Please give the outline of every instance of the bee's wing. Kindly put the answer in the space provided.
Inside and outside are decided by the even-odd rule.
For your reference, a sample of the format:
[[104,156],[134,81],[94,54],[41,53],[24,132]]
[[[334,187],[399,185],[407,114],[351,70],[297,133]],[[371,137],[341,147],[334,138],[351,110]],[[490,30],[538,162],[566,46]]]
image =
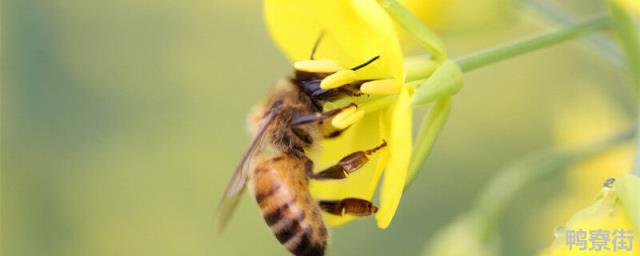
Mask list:
[[237,205],[240,200],[245,187],[247,171],[249,164],[249,160],[263,146],[263,140],[266,130],[275,119],[279,107],[274,107],[263,120],[255,136],[251,142],[248,148],[244,153],[232,177],[216,210],[218,232],[222,232],[230,219]]

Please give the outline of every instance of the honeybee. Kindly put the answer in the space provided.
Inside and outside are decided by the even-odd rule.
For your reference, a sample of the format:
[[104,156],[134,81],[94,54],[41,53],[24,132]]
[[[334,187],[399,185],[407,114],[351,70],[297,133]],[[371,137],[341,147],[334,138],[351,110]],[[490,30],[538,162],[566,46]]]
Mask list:
[[[324,104],[347,97],[360,96],[359,87],[364,81],[352,82],[337,88],[326,90],[320,88],[320,82],[326,77],[338,71],[323,68],[321,72],[296,69],[292,77],[278,81],[267,100],[257,106],[249,116],[249,123],[254,129],[254,136],[248,148],[243,155],[224,193],[223,198],[218,208],[218,228],[221,230],[229,219],[245,187],[249,189],[261,209],[263,217],[279,242],[295,255],[323,255],[327,246],[328,234],[327,229],[322,219],[321,211],[336,215],[368,216],[376,212],[378,208],[367,200],[356,198],[338,198],[334,200],[315,200],[309,192],[309,180],[343,179],[366,164],[370,155],[386,146],[386,142],[375,142],[370,149],[350,153],[333,166],[318,172],[314,172],[314,162],[304,153],[317,145],[320,140],[339,136],[343,130],[334,129],[328,121],[341,112],[358,106],[351,104],[326,112],[322,112]],[[321,37],[314,44],[308,65],[322,65],[322,61],[315,61],[313,57]],[[362,69],[379,58],[375,57],[350,70]]]

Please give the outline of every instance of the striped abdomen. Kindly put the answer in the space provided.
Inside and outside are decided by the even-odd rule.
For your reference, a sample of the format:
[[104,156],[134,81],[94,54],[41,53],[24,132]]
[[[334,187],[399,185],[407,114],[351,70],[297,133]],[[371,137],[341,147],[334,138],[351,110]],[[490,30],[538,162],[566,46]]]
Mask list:
[[319,208],[311,196],[308,189],[308,183],[305,173],[306,161],[296,157],[281,156],[265,160],[257,164],[250,175],[251,189],[260,207],[265,220],[278,240],[292,253],[296,255],[324,255],[327,239],[327,231],[322,220]]

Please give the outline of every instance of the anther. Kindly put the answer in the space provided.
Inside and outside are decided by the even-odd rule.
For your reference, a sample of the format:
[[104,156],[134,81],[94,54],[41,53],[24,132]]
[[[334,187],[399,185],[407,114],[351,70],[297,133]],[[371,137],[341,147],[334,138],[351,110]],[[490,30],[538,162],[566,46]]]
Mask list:
[[345,129],[358,121],[364,117],[365,112],[361,110],[357,110],[355,107],[351,107],[346,109],[342,112],[334,117],[331,122],[332,126],[339,130]]
[[360,88],[360,91],[363,93],[373,95],[387,95],[398,94],[401,88],[395,79],[382,79],[380,80],[375,80],[363,83]]
[[357,76],[354,70],[341,70],[324,78],[320,83],[320,87],[325,90],[336,88],[345,85],[352,83],[352,82],[357,80]]

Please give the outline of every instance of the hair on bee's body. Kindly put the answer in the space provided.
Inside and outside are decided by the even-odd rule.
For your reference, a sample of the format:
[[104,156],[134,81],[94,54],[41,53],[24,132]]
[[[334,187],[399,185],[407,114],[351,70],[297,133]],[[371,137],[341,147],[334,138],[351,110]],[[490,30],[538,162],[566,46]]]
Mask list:
[[320,211],[308,189],[308,180],[304,172],[309,169],[307,161],[289,154],[284,154],[280,156],[261,160],[249,174],[249,186],[262,212],[263,217],[278,240],[282,244],[291,252],[296,255],[323,255],[325,250],[328,238],[328,233],[321,216]]
[[318,124],[312,123],[293,127],[291,123],[294,117],[312,114],[320,111],[309,96],[304,93],[292,80],[281,80],[275,87],[267,101],[251,115],[257,115],[249,118],[260,122],[253,125],[260,125],[264,117],[269,115],[272,109],[279,108],[265,132],[264,137],[264,145],[260,152],[255,153],[259,156],[254,159],[248,172],[248,186],[260,208],[264,219],[280,243],[295,255],[323,255],[328,239],[328,233],[321,216],[320,210],[309,191],[307,173],[312,172],[313,164],[311,160],[305,156],[305,150],[315,146],[316,142],[321,138]]
[[[318,173],[314,173],[312,160],[306,156],[305,152],[317,146],[322,138],[331,138],[339,135],[344,130],[338,130],[325,121],[348,109],[356,106],[352,104],[322,113],[324,104],[347,97],[360,95],[359,90],[362,81],[353,82],[340,87],[326,90],[320,87],[322,79],[333,73],[311,72],[296,70],[293,78],[280,80],[265,101],[257,106],[249,116],[250,129],[255,135],[236,170],[218,208],[220,229],[223,229],[237,203],[246,183],[259,206],[266,222],[280,243],[295,255],[324,255],[328,239],[328,233],[321,214],[321,210],[333,215],[351,214],[357,216],[371,215],[378,210],[368,200],[353,198],[317,201],[313,198],[309,190],[309,179],[345,179],[348,173],[354,172],[365,164],[368,160],[367,156],[385,146],[386,142],[370,150],[353,152],[342,159],[336,164]],[[364,64],[373,62],[376,57]]]
[[272,109],[277,109],[277,113],[274,113],[273,119],[266,129],[264,136],[264,141],[275,150],[284,153],[294,154],[300,157],[304,157],[304,149],[312,146],[315,141],[319,139],[319,131],[316,125],[312,124],[308,124],[294,127],[291,123],[295,117],[300,116],[313,114],[321,110],[303,91],[290,80],[284,79],[278,81],[267,100],[259,105],[250,115],[250,120],[249,125],[260,126],[264,122],[264,118],[271,114]]

